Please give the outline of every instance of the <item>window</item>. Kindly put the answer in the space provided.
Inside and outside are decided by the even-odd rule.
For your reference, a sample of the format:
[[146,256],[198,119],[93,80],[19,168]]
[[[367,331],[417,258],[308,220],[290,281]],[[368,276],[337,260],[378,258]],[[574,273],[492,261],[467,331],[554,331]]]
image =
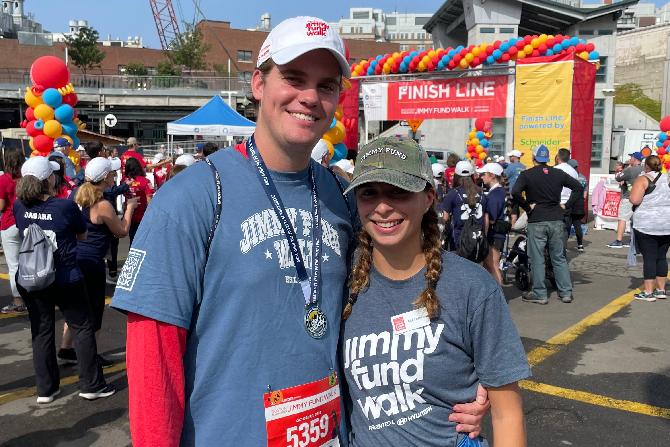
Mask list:
[[415,17],[414,24],[417,26],[422,26],[428,23],[430,17]]
[[252,51],[246,50],[237,50],[237,58],[238,62],[251,62],[252,60]]
[[492,138],[490,139],[489,152],[490,155],[505,155],[506,131],[506,118],[495,118],[491,121],[493,122],[492,133]]
[[352,16],[353,19],[369,19],[370,17],[370,12],[368,11],[353,11]]
[[600,29],[602,30],[598,30],[598,35],[602,36],[605,35],[611,35],[613,34],[613,30],[606,30]]
[[594,30],[580,29],[578,33],[582,36],[593,36],[594,34]]
[[600,68],[597,70],[596,75],[596,82],[603,82],[603,83],[607,82],[607,63],[608,57],[606,56],[601,56],[600,59]]
[[238,75],[239,80],[243,82],[251,82],[252,72],[244,71],[246,72],[239,72]]
[[513,34],[516,32],[514,28],[503,27],[499,29],[499,31],[500,33]]
[[395,17],[386,17],[386,25],[389,26],[393,26],[397,24],[397,18]]
[[494,34],[495,32],[495,28],[487,27],[481,27],[480,29],[480,33],[483,34]]
[[592,143],[591,167],[601,167],[602,159],[603,143],[604,123],[605,99],[594,99],[594,106],[593,128]]

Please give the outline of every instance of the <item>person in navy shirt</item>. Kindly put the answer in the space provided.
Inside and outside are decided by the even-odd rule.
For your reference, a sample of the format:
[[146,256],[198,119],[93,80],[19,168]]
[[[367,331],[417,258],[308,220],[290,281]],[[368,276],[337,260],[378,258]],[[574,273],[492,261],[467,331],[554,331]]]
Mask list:
[[444,218],[449,220],[452,227],[451,249],[455,250],[459,247],[460,236],[465,222],[473,210],[481,226],[486,228],[485,215],[484,211],[486,204],[486,198],[476,185],[473,178],[475,172],[472,164],[468,161],[459,161],[456,165],[455,173],[453,183],[454,187],[449,192],[445,198],[441,208],[444,210]]
[[86,225],[81,212],[74,202],[52,197],[55,178],[53,172],[61,167],[44,157],[33,157],[24,163],[21,170],[22,177],[17,186],[17,198],[13,209],[18,229],[23,235],[29,225],[35,223],[42,229],[52,244],[56,273],[54,282],[43,290],[29,292],[17,284],[28,309],[31,326],[32,346],[38,396],[37,403],[44,404],[52,402],[59,393],[59,371],[56,357],[55,340],[55,305],[59,307],[76,340],[75,349],[79,360],[80,390],[79,396],[89,400],[110,396],[115,393],[115,388],[106,384],[101,367],[97,360],[97,347],[94,333],[89,316],[89,304],[82,273],[77,264],[76,252],[78,239],[86,239]]
[[501,183],[503,172],[502,166],[498,163],[488,163],[481,168],[477,170],[483,182],[489,189],[487,196],[485,211],[489,224],[487,230],[487,237],[489,244],[489,252],[487,258],[484,263],[485,268],[489,271],[499,284],[502,284],[502,275],[499,268],[500,256],[504,248],[504,244],[507,232],[506,229],[506,192]]

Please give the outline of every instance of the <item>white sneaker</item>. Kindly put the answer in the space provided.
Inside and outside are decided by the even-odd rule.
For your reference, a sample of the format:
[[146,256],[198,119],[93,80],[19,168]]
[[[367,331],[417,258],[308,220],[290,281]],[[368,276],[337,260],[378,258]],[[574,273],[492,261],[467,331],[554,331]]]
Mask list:
[[48,396],[38,396],[36,400],[37,404],[47,404],[53,402],[55,397],[59,395],[61,393],[60,389],[57,389],[52,395]]
[[96,392],[79,392],[79,396],[87,400],[95,400],[99,398],[108,397],[112,395],[117,391],[114,387],[110,385],[106,385],[105,387]]

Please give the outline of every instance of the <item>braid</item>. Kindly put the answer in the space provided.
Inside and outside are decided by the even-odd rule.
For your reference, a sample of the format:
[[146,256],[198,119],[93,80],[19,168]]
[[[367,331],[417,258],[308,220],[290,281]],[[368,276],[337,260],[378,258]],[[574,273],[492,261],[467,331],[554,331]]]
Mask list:
[[372,263],[372,241],[368,233],[361,229],[357,236],[359,246],[357,250],[358,254],[355,265],[353,266],[349,284],[349,297],[345,306],[342,317],[344,321],[350,316],[353,306],[357,299],[358,295],[369,283],[369,274]]
[[439,299],[436,294],[435,288],[439,279],[442,269],[441,235],[438,224],[438,218],[435,208],[431,207],[424,216],[422,221],[423,241],[423,250],[426,261],[426,269],[425,278],[428,285],[414,303],[417,308],[421,307],[425,307],[430,319],[438,317],[440,312],[440,306]]

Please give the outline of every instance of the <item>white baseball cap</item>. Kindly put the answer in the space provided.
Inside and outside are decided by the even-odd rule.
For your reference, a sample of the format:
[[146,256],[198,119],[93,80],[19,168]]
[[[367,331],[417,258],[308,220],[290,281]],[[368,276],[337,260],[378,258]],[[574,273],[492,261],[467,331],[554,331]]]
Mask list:
[[352,174],[353,174],[354,170],[354,166],[352,162],[350,160],[346,159],[342,159],[338,161],[334,164],[334,165],[339,167],[347,173]]
[[473,166],[470,162],[466,160],[462,160],[457,163],[455,167],[455,174],[461,176],[469,176],[473,174],[474,170]]
[[40,156],[30,157],[27,161],[25,161],[21,168],[21,173],[23,177],[28,176],[33,176],[42,181],[46,179],[55,171],[61,170],[58,162],[48,160],[48,158]]
[[483,166],[475,171],[481,174],[484,173],[490,173],[497,176],[501,176],[503,173],[503,168],[500,164],[496,162],[491,162],[493,163],[488,163]]
[[178,157],[175,162],[175,165],[179,165],[183,166],[188,167],[196,163],[196,160],[194,156],[190,154],[183,154]]
[[517,150],[513,150],[507,154],[509,158],[510,157],[515,157],[519,158],[522,157],[523,153],[521,151]]
[[96,157],[88,162],[85,169],[85,177],[90,181],[94,183],[102,181],[110,172],[118,170],[121,168],[121,162],[119,158],[110,159],[103,157]]
[[329,150],[325,140],[320,139],[314,147],[311,154],[311,158],[317,162],[317,163],[321,163],[323,159],[329,152]]
[[284,65],[310,51],[318,49],[326,49],[330,51],[339,63],[342,75],[346,78],[350,78],[351,74],[350,67],[345,55],[345,49],[343,41],[336,30],[326,22],[321,19],[313,17],[300,16],[286,19],[273,28],[263,43],[259,52],[256,66],[259,67],[270,58],[278,65]]
[[432,163],[431,166],[433,174],[433,177],[436,178],[442,175],[443,175],[446,170],[446,166],[440,163]]

